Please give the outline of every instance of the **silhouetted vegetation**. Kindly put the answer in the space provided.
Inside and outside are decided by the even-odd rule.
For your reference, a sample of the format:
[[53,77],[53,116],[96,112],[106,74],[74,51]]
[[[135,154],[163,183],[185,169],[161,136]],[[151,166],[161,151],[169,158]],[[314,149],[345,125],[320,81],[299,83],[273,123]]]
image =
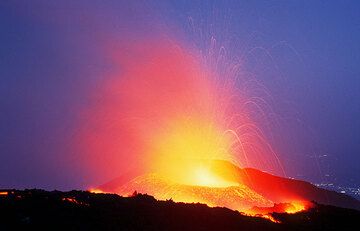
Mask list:
[[8,190],[8,195],[0,196],[0,230],[28,230],[32,229],[51,230],[197,230],[320,230],[338,230],[355,229],[360,227],[360,211],[321,205],[317,205],[308,211],[295,214],[272,214],[275,218],[282,222],[278,224],[262,218],[246,216],[238,212],[223,208],[211,208],[202,204],[196,204],[176,203],[171,200],[165,201],[158,201],[149,195],[137,194],[127,198],[112,194],[96,194],[84,191],[76,191],[64,192],[56,191],[50,192],[35,189],[22,191],[16,190]]

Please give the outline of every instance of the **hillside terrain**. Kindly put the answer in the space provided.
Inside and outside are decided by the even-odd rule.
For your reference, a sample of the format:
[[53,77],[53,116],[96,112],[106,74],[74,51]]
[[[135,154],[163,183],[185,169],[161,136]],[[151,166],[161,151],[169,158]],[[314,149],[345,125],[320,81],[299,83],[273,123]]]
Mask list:
[[276,219],[278,223],[263,218],[247,216],[241,213],[225,208],[211,208],[204,204],[192,203],[176,203],[171,200],[159,201],[148,195],[136,194],[130,197],[124,197],[114,194],[97,194],[86,191],[74,191],[66,192],[54,191],[50,192],[42,190],[32,189],[34,190],[2,190],[0,197],[0,230],[28,230],[32,229],[49,230],[354,230],[360,226],[360,211],[318,204],[308,210],[293,214],[279,213],[272,213],[271,216]]

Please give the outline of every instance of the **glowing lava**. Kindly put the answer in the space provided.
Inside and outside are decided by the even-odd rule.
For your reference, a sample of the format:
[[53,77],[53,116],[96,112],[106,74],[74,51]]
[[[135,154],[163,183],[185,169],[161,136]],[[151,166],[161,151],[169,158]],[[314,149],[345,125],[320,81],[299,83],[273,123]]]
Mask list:
[[88,190],[89,192],[97,194],[100,193],[107,193],[99,189],[93,188],[92,188]]
[[[101,97],[96,99],[95,110],[89,113],[90,117],[81,142],[87,150],[86,160],[93,170],[90,174],[107,177],[121,174],[121,170],[130,169],[136,172],[123,183],[109,189],[100,188],[96,190],[117,193],[121,195],[132,195],[134,191],[150,194],[161,200],[170,199],[180,202],[200,202],[212,206],[220,206],[242,211],[247,211],[254,207],[272,207],[276,201],[254,188],[252,184],[246,181],[246,174],[239,173],[238,167],[253,165],[264,166],[269,163],[270,169],[276,169],[277,159],[272,156],[272,151],[267,144],[262,143],[264,139],[247,111],[246,106],[251,103],[236,87],[236,82],[239,78],[238,73],[238,65],[231,65],[218,59],[214,69],[212,57],[207,57],[203,63],[200,56],[168,41],[155,42],[145,41],[146,45],[128,46],[114,58],[121,66],[120,73],[107,81],[101,91]],[[226,160],[225,164],[214,160]]]
[[233,185],[231,184],[233,183],[224,180],[216,176],[212,173],[211,173],[209,169],[205,167],[200,167],[194,170],[193,182],[194,180],[194,185],[200,186],[215,187],[225,187]]
[[[223,183],[223,181],[218,182],[215,181],[218,179],[212,179],[211,183],[217,182],[215,186],[191,185],[182,184],[175,182],[170,179],[154,173],[152,174],[145,174],[134,179],[117,189],[116,192],[121,195],[127,196],[132,194],[135,190],[141,193],[146,193],[153,196],[158,199],[163,200],[171,199],[176,202],[200,203],[204,203],[210,206],[216,206],[225,207],[240,211],[244,211],[254,206],[272,206],[272,202],[257,193],[246,186],[245,185],[227,186],[220,187],[218,183]],[[206,179],[206,182],[210,179]]]
[[[176,169],[170,168],[165,171],[161,171],[143,174],[121,184],[116,183],[112,185],[107,185],[105,189],[123,196],[131,196],[136,192],[149,194],[160,200],[167,200],[171,199],[176,202],[201,203],[207,204],[208,206],[225,207],[242,212],[247,215],[252,216],[259,216],[277,222],[269,215],[273,212],[284,213],[295,213],[311,207],[311,203],[304,200],[292,201],[291,197],[285,196],[290,194],[284,190],[280,203],[273,201],[268,197],[257,191],[255,186],[251,184],[252,172],[248,175],[246,169],[241,169],[226,161],[195,159],[179,159],[168,165],[172,166],[178,165]],[[269,178],[270,183],[277,183]],[[246,180],[249,176],[250,181]]]
[[0,191],[0,196],[7,196],[9,194],[8,191]]

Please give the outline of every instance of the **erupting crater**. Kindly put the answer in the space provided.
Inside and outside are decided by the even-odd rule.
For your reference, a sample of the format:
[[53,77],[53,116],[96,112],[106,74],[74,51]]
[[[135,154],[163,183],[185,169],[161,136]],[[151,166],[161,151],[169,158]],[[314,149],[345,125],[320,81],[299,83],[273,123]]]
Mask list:
[[[116,180],[99,187],[99,190],[116,193],[123,196],[131,196],[136,192],[149,194],[160,200],[172,200],[176,202],[197,203],[203,203],[213,207],[225,207],[242,212],[248,215],[255,216],[261,216],[271,220],[271,217],[267,215],[273,212],[288,213],[295,213],[307,209],[311,207],[311,203],[305,199],[300,199],[299,194],[296,201],[294,194],[284,190],[282,194],[275,196],[271,193],[265,194],[256,189],[258,186],[254,177],[253,170],[249,171],[240,168],[228,161],[215,160],[191,159],[179,159],[174,162],[178,163],[179,168],[177,169],[172,166],[168,169],[159,170],[158,172],[145,173],[121,183]],[[278,184],[270,179],[269,183]],[[257,170],[257,173],[263,173]],[[267,175],[275,177],[269,174]]]
[[[101,173],[105,178],[130,171],[120,177],[93,190],[97,192],[112,192],[126,197],[136,192],[149,194],[160,200],[172,199],[177,202],[204,203],[210,206],[225,207],[252,215],[262,214],[265,218],[270,212],[282,212],[293,213],[307,209],[313,200],[319,203],[351,208],[360,208],[360,204],[355,199],[319,188],[306,182],[275,176],[252,168],[239,168],[245,166],[252,166],[266,170],[283,170],[279,159],[266,140],[261,129],[255,123],[263,117],[252,116],[257,112],[264,114],[264,110],[252,109],[251,105],[261,108],[256,99],[264,101],[258,97],[248,97],[247,92],[238,89],[241,78],[245,87],[251,79],[243,78],[240,74],[240,65],[210,55],[205,57],[166,39],[161,41],[146,42],[129,46],[114,55],[114,63],[119,63],[120,71],[106,81],[95,96],[97,100],[88,114],[90,119],[85,125],[79,142],[86,151],[86,166],[97,171],[96,176]],[[219,48],[219,55],[223,49]]]

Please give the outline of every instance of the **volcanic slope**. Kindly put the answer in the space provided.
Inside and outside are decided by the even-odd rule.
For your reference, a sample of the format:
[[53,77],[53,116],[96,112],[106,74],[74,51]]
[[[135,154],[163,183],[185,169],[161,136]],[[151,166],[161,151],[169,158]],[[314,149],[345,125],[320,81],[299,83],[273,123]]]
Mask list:
[[346,208],[350,208],[360,210],[360,202],[352,197],[332,191],[319,188],[312,184],[304,181],[275,176],[252,168],[240,168],[228,161],[216,160],[212,160],[209,169],[218,176],[230,182],[236,182],[236,185],[227,187],[211,187],[181,184],[174,182],[168,178],[156,173],[147,173],[136,176],[129,174],[125,177],[120,177],[109,182],[99,187],[98,189],[105,192],[110,192],[125,196],[131,194],[135,191],[155,196],[155,198],[164,200],[172,198],[174,201],[185,202],[199,202],[208,204],[210,206],[217,206],[226,207],[240,211],[244,211],[252,207],[270,207],[277,203],[293,203],[314,202]]

